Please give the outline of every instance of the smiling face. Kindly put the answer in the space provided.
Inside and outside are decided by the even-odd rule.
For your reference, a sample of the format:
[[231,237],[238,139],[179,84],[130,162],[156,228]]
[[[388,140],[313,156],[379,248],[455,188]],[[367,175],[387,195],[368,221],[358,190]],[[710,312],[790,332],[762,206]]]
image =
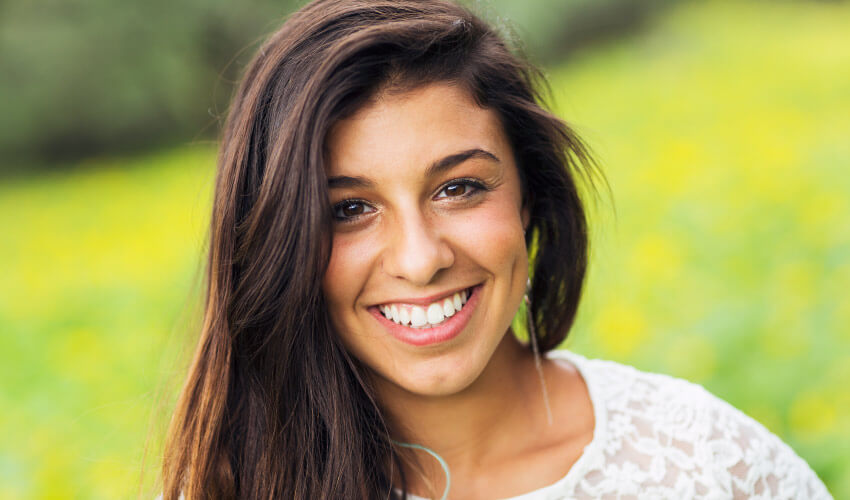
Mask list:
[[490,363],[500,346],[525,291],[528,261],[523,233],[529,217],[523,206],[520,181],[509,142],[495,112],[479,107],[461,88],[445,84],[434,84],[401,94],[383,94],[333,128],[329,137],[328,180],[335,221],[332,254],[322,285],[332,321],[348,350],[376,374],[379,383],[387,382],[413,394],[435,396],[455,394],[472,384]]

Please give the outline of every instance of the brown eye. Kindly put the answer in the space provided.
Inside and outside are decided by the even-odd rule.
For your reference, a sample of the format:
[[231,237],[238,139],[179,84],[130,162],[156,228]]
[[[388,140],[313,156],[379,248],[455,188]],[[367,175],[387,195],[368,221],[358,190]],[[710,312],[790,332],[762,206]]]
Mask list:
[[350,203],[341,207],[342,215],[348,217],[360,215],[364,212],[364,206],[360,203]]
[[436,198],[464,198],[472,195],[481,190],[486,190],[481,183],[470,179],[463,179],[453,181],[442,188],[437,195]]
[[464,184],[453,184],[446,187],[444,191],[447,197],[451,197],[460,196],[467,192],[467,186]]
[[353,219],[371,212],[375,210],[372,207],[361,201],[353,200],[346,200],[334,206],[334,215],[335,219],[342,221]]

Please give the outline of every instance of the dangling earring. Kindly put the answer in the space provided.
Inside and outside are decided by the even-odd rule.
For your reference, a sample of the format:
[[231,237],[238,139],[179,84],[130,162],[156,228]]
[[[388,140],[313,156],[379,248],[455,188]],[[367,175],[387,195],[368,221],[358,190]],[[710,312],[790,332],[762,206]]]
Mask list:
[[526,312],[527,330],[534,357],[535,368],[537,372],[540,383],[545,407],[547,415],[548,424],[552,426],[553,422],[552,413],[549,400],[547,387],[542,367],[541,357],[539,352],[538,343],[532,310],[532,305],[530,296],[531,292],[531,283],[530,278],[527,281],[527,288],[524,296],[524,300],[526,307]]

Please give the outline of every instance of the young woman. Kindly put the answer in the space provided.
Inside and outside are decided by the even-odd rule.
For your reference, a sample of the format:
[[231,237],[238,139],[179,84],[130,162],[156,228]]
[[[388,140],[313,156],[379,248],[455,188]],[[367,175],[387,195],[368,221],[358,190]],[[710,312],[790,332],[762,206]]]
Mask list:
[[[809,467],[774,435],[696,385],[553,349],[566,338],[579,303],[587,260],[586,222],[577,182],[596,178],[582,141],[560,120],[540,107],[535,85],[538,74],[515,56],[491,28],[458,5],[438,0],[316,0],[292,16],[257,52],[233,101],[222,143],[212,219],[205,321],[196,354],[172,424],[163,470],[164,498],[396,498],[417,496],[436,498],[828,498],[828,493]],[[528,326],[521,341],[510,328],[517,313]]]

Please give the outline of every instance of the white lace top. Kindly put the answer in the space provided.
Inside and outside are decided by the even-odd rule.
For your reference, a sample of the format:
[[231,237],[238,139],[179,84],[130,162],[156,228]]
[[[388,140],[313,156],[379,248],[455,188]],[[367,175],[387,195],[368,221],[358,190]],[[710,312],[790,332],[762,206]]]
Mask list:
[[[758,423],[696,384],[663,375],[647,373],[610,361],[590,360],[569,351],[556,351],[549,354],[550,359],[567,359],[578,369],[587,384],[595,415],[595,426],[592,440],[566,475],[555,484],[509,499],[516,500],[606,499],[626,500],[635,499],[832,499],[824,485],[807,464],[788,446]],[[408,494],[411,499],[422,499]]]

